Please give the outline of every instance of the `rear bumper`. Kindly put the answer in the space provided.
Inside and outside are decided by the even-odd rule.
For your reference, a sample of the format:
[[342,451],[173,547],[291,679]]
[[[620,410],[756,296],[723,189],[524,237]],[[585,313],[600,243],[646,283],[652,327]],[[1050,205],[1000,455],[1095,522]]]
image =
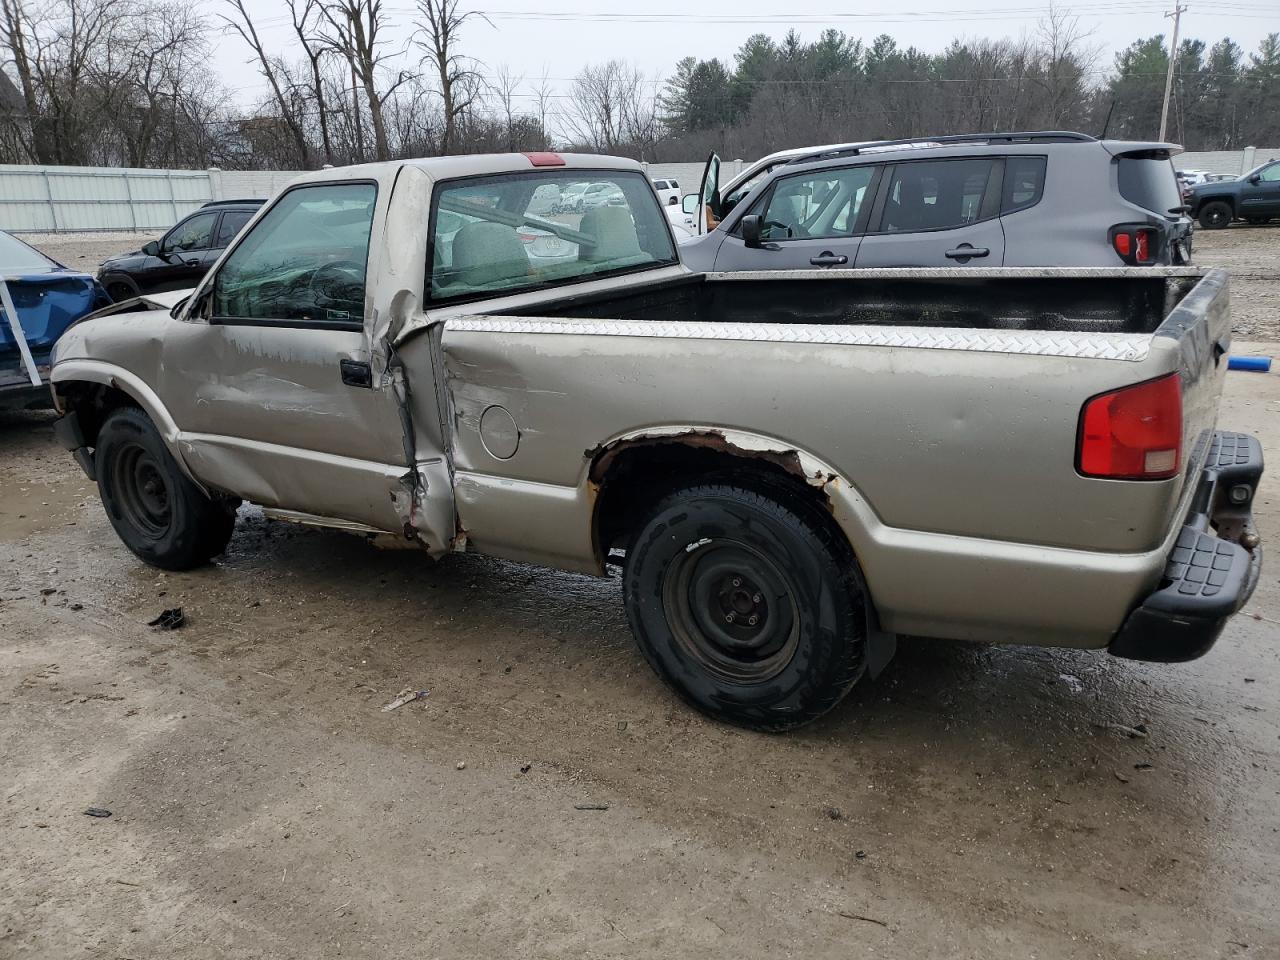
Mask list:
[[1256,438],[1246,434],[1218,432],[1214,438],[1184,525],[1168,558],[1159,586],[1132,611],[1108,647],[1111,654],[1130,659],[1160,662],[1182,662],[1202,656],[1213,646],[1229,618],[1248,601],[1261,573],[1262,547],[1252,520],[1252,504],[1264,466],[1262,450]]

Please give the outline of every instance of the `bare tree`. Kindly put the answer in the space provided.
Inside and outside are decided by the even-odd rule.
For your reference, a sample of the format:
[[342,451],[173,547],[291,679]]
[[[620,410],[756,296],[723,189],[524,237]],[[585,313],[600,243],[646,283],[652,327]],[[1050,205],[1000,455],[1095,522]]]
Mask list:
[[353,75],[353,84],[357,79],[363,88],[374,133],[376,160],[390,160],[390,154],[383,109],[386,101],[400,85],[410,78],[411,74],[401,72],[388,88],[380,93],[378,89],[378,75],[384,62],[389,56],[379,35],[387,22],[382,0],[339,0],[323,3],[321,9],[333,32],[330,41],[333,49],[347,60]]
[[299,164],[304,168],[309,166],[309,148],[300,117],[295,112],[282,84],[283,65],[278,58],[269,56],[260,38],[252,18],[244,5],[244,0],[224,0],[235,11],[235,16],[221,15],[221,19],[249,45],[257,59],[260,71],[269,84],[280,119],[286,126],[294,144]]
[[548,69],[544,64],[537,85],[533,91],[537,112],[539,127],[542,132],[541,148],[546,149],[551,146],[548,134],[548,120],[552,100],[554,95],[548,74]]
[[320,0],[285,0],[289,9],[292,28],[307,61],[311,79],[311,98],[315,105],[315,112],[318,119],[324,162],[330,164],[334,163],[334,153],[330,135],[327,103],[322,75],[322,66],[325,55],[331,48],[317,32],[322,12]]
[[495,69],[491,85],[505,119],[506,150],[512,153],[515,149],[515,136],[514,123],[516,106],[515,102],[520,78],[512,75],[508,65],[503,64]]
[[584,67],[574,80],[572,99],[562,118],[572,139],[596,152],[648,155],[658,137],[659,127],[655,99],[647,94],[645,78],[639,70],[616,58],[605,63]]
[[484,16],[474,11],[458,11],[459,0],[416,0],[421,19],[415,41],[423,53],[422,62],[430,64],[436,75],[443,104],[443,128],[439,148],[441,155],[448,154],[454,146],[458,122],[479,96],[481,89],[481,81],[473,63],[458,52],[459,34],[468,20]]

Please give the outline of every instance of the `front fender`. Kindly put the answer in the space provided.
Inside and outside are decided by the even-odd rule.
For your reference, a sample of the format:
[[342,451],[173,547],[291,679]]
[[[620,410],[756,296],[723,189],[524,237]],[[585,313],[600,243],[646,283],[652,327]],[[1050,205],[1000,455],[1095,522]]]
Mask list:
[[205,492],[205,488],[191,471],[182,454],[178,441],[180,432],[176,423],[154,390],[134,373],[109,362],[84,358],[56,359],[50,375],[55,406],[60,414],[66,414],[65,387],[75,383],[86,383],[108,387],[119,391],[129,397],[154,423],[166,447],[185,474]]

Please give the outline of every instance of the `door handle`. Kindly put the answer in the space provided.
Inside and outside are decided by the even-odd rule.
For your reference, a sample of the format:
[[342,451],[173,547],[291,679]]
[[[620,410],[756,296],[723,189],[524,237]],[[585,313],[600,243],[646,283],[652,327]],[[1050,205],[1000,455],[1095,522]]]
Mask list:
[[810,264],[816,266],[834,266],[843,265],[848,262],[848,257],[844,255],[835,255],[830,251],[823,251],[820,255],[810,259]]
[[945,252],[945,257],[962,262],[966,262],[972,258],[988,257],[991,251],[987,248],[978,248],[974,247],[970,244],[965,243],[954,249]]
[[199,258],[194,258],[185,261],[188,266],[199,266],[202,262]]
[[348,359],[341,359],[340,363],[341,379],[344,384],[355,387],[368,388],[373,387],[370,363]]

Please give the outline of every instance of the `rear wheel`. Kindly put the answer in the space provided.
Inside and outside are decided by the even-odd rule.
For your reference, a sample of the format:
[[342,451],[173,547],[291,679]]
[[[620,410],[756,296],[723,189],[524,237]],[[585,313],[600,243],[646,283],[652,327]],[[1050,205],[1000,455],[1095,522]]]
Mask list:
[[1201,226],[1207,229],[1222,229],[1229,226],[1233,218],[1233,211],[1229,204],[1223,201],[1213,201],[1206,204],[1201,210],[1198,218]]
[[224,550],[234,529],[236,502],[210,499],[180,470],[151,420],[138,408],[126,407],[114,411],[103,424],[97,439],[94,458],[101,498],[112,525],[126,546],[143,561],[168,570],[184,570],[199,566]]
[[639,646],[654,671],[691,704],[716,719],[759,730],[782,731],[810,722],[837,705],[863,673],[865,661],[865,598],[849,550],[816,510],[783,492],[709,483],[679,491],[657,505],[628,553],[625,577],[626,612]]

